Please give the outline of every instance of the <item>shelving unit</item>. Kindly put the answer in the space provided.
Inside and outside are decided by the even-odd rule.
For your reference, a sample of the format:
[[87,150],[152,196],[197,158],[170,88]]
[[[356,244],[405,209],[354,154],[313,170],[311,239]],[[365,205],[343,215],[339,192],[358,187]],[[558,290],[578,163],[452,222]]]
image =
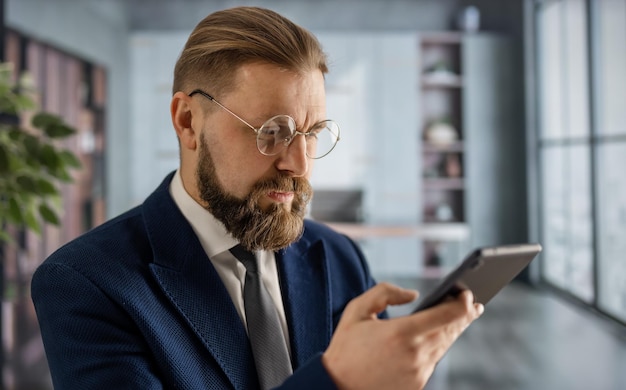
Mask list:
[[463,209],[464,193],[463,161],[465,153],[462,120],[463,75],[461,60],[461,35],[454,33],[433,33],[424,35],[421,40],[421,65],[420,69],[422,105],[422,153],[423,169],[422,174],[424,197],[423,208],[423,222],[464,222],[465,218]]
[[[422,223],[441,225],[442,229],[453,226],[463,228],[466,222],[465,211],[465,199],[466,183],[464,172],[465,147],[462,105],[464,81],[462,58],[462,35],[454,32],[422,34],[419,47],[421,62],[419,71],[420,75],[420,93],[422,104],[421,145],[422,170],[421,174],[422,200]],[[424,264],[426,268],[441,268],[445,262],[442,252],[447,244],[442,238],[422,241]]]
[[[420,223],[428,227],[436,226],[440,230],[457,229],[466,230],[467,239],[463,242],[445,237],[430,237],[420,242],[425,271],[435,276],[458,263],[463,255],[474,247],[518,242],[523,225],[517,211],[524,207],[522,189],[518,178],[522,177],[520,136],[523,132],[523,114],[520,109],[518,75],[519,60],[515,55],[515,47],[511,38],[487,32],[473,33],[444,32],[440,33],[422,33],[417,47],[420,59],[419,63],[420,129],[421,135],[417,148],[421,161],[420,189],[422,194]],[[432,124],[445,118],[447,124],[432,133]]]

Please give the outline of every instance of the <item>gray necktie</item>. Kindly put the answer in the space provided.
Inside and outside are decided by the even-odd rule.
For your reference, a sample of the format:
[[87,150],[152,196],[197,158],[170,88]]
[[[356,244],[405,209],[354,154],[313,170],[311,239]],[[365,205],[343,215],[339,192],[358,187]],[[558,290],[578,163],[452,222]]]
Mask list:
[[254,254],[237,245],[229,250],[246,268],[244,291],[244,304],[247,322],[248,333],[261,386],[264,390],[279,386],[292,372],[290,358],[277,311],[269,293],[265,287],[258,272],[257,262]]

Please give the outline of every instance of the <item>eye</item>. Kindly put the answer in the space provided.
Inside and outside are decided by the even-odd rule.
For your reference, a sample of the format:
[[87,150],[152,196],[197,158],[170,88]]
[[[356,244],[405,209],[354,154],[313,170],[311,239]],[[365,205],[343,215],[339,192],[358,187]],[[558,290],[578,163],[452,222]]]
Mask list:
[[264,125],[261,129],[261,134],[264,136],[269,137],[273,137],[281,131],[281,128],[279,124],[278,125],[275,121],[271,121],[264,124]]
[[289,117],[285,115],[279,115],[272,118],[265,123],[260,130],[264,135],[278,139],[289,139],[293,133],[293,129],[295,129],[295,124],[293,120]]

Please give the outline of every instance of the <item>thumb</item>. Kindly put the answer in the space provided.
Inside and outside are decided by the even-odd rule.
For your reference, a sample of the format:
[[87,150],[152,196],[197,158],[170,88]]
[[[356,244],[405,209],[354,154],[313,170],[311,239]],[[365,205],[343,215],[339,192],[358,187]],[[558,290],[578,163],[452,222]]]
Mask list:
[[386,309],[387,305],[395,305],[408,303],[416,299],[418,294],[416,290],[405,289],[398,286],[387,283],[379,283],[351,301],[346,307],[342,316],[342,321],[344,318],[348,321],[358,321],[371,318]]

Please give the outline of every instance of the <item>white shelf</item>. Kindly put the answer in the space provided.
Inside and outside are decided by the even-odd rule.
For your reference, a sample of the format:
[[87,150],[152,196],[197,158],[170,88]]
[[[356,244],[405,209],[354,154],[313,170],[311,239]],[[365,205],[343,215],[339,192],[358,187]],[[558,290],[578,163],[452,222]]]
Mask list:
[[451,241],[464,242],[469,239],[470,235],[469,227],[463,223],[429,223],[418,225],[380,225],[345,223],[333,223],[327,222],[326,224],[335,230],[352,238],[358,240],[369,238],[392,237],[412,237],[424,240],[439,241]]

